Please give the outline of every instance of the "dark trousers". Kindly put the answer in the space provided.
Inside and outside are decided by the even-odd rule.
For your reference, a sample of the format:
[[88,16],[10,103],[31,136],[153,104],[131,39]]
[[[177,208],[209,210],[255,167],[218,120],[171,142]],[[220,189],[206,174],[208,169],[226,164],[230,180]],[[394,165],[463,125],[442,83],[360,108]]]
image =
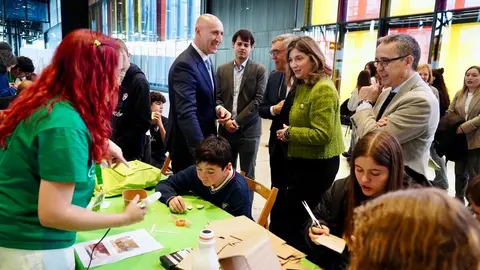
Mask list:
[[172,172],[175,174],[195,164],[193,156],[187,151],[188,152],[171,154],[171,158]]
[[465,193],[467,184],[468,184],[469,180],[475,177],[480,174],[480,148],[478,149],[469,150],[465,161],[455,161],[455,189],[456,195],[454,196],[464,202]]
[[279,190],[274,204],[270,214],[270,221],[269,230],[282,239],[287,236],[286,231],[283,225],[288,218],[285,212],[286,206],[286,200],[287,182],[291,177],[292,169],[291,171],[290,161],[287,157],[281,141],[277,140],[270,140],[270,147],[273,147],[273,151],[270,155],[271,184],[272,188],[275,187]]
[[304,226],[310,218],[301,201],[306,201],[312,211],[320,201],[324,193],[332,184],[335,178],[339,168],[340,158],[337,156],[329,159],[311,159],[293,158],[289,161],[292,172],[291,178],[287,183],[287,187],[285,201],[284,216],[284,240],[290,245],[300,250],[305,250],[304,233]]

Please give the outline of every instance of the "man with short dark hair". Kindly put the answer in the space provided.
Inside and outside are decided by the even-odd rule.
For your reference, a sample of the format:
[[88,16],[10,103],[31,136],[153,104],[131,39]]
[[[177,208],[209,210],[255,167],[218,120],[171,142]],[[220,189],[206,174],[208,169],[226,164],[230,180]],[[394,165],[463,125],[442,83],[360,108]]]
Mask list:
[[216,99],[217,109],[222,107],[232,113],[231,118],[223,125],[219,126],[219,135],[225,137],[230,144],[232,149],[232,159],[233,167],[236,168],[237,155],[240,157],[240,169],[250,178],[255,179],[255,165],[261,133],[261,119],[258,113],[259,106],[262,100],[266,84],[266,70],[264,66],[249,59],[251,53],[254,47],[255,41],[253,34],[249,31],[243,29],[236,32],[233,36],[232,41],[232,45],[235,55],[234,60],[220,66],[217,70],[216,76],[217,80]]
[[129,161],[134,160],[146,161],[146,157],[144,151],[146,140],[145,134],[149,130],[151,123],[150,85],[143,71],[136,65],[130,62],[128,49],[123,41],[117,40],[121,47],[125,63],[123,63],[124,68],[119,75],[121,82],[118,99],[118,104],[116,109],[113,114],[112,123],[112,141],[118,145],[122,149],[125,159]]
[[375,57],[375,63],[377,71],[381,78],[381,84],[386,88],[383,92],[377,84],[360,88],[360,102],[355,114],[352,118],[359,138],[371,131],[377,129],[382,129],[396,136],[402,146],[405,165],[419,174],[426,175],[430,153],[430,148],[439,120],[439,107],[438,102],[430,88],[421,78],[416,71],[420,58],[421,53],[419,45],[413,37],[405,34],[394,34],[379,39]]
[[183,213],[187,208],[183,198],[177,194],[191,191],[205,200],[221,208],[234,216],[239,216],[243,215],[252,218],[251,213],[252,204],[249,198],[249,191],[247,183],[244,177],[232,168],[231,157],[231,151],[229,143],[223,137],[216,137],[212,135],[208,137],[198,145],[195,151],[195,164],[171,176],[167,179],[158,183],[155,190],[162,193],[160,201],[168,206],[174,213]]

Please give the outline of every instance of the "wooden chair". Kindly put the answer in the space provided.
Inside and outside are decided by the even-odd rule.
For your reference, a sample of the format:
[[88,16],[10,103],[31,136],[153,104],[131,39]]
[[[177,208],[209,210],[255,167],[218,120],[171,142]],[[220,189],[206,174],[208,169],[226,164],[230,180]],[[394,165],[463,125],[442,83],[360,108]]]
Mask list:
[[257,223],[264,228],[268,229],[268,218],[275,202],[278,193],[278,189],[274,186],[270,191],[270,189],[252,179],[245,176],[245,172],[242,171],[241,174],[246,178],[249,189],[257,193],[265,199],[266,199],[266,203],[262,210]]
[[162,174],[166,176],[171,175],[172,173],[170,166],[171,162],[170,154],[168,154],[166,159],[163,165],[161,170],[161,174]]

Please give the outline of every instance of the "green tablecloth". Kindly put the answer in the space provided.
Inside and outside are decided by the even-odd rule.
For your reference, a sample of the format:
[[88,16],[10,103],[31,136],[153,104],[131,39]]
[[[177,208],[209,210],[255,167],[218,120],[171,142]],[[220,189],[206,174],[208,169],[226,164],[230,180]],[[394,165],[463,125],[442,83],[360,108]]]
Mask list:
[[[163,230],[167,231],[178,232],[178,234],[153,233],[153,236],[164,248],[157,251],[130,258],[114,263],[97,267],[93,269],[106,270],[147,269],[164,269],[160,263],[159,257],[179,250],[183,248],[194,247],[197,245],[199,233],[205,226],[210,221],[226,219],[232,216],[214,205],[195,196],[184,196],[185,200],[188,205],[192,205],[194,209],[189,211],[185,214],[177,216],[192,222],[191,227],[176,227],[171,218],[171,212],[164,204],[157,202],[150,207],[144,221],[140,223],[120,228],[112,228],[107,237],[112,235],[144,228],[149,232],[155,223],[156,230]],[[81,232],[77,233],[76,243],[99,239],[105,234],[106,230],[95,230],[97,231]],[[121,213],[124,208],[122,197],[118,197],[105,200],[112,203],[107,209],[101,209],[100,212],[117,213]],[[320,269],[305,259],[301,263],[311,269]],[[76,269],[85,269],[82,264],[76,257]],[[204,209],[199,210],[195,208],[197,204],[205,205]]]

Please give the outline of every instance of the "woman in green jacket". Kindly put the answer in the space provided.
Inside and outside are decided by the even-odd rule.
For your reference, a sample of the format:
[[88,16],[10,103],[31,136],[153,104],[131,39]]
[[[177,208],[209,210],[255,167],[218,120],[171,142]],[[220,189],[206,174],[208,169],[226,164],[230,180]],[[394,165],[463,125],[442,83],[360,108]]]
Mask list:
[[325,58],[316,42],[308,36],[303,36],[295,39],[290,42],[287,49],[288,63],[286,84],[292,87],[295,96],[289,104],[284,105],[283,110],[289,110],[289,126],[285,125],[283,129],[277,131],[277,138],[283,141],[288,141],[288,153],[291,159],[292,178],[287,180],[287,192],[286,196],[288,203],[284,212],[287,221],[284,228],[288,235],[285,240],[290,244],[301,249],[302,241],[301,232],[304,224],[307,220],[308,215],[301,202],[306,201],[310,208],[315,207],[319,202],[323,194],[332,184],[339,169],[339,156],[344,150],[344,146],[341,128],[339,106],[339,95],[330,77],[332,73],[331,68],[327,66]]

